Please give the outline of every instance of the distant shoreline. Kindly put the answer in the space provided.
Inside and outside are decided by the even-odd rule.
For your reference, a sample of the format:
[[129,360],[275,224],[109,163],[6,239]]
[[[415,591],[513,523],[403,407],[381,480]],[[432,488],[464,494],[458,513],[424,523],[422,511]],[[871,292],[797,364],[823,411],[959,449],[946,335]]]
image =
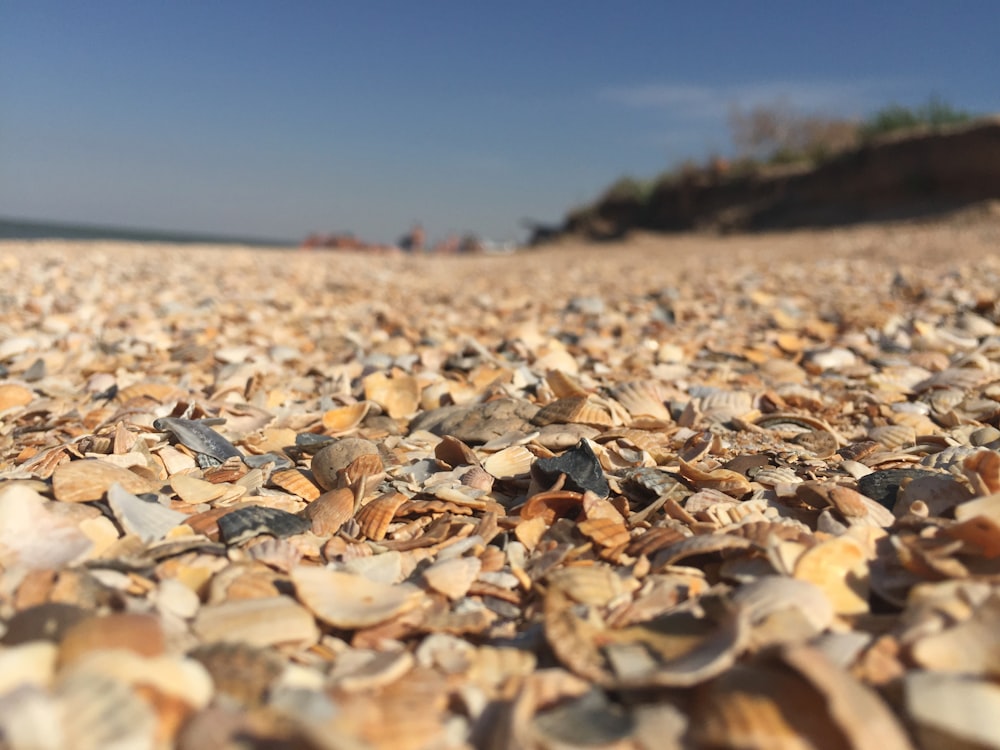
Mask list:
[[140,242],[161,242],[183,244],[205,244],[244,245],[264,247],[297,247],[298,241],[253,237],[245,237],[162,230],[149,230],[132,227],[115,227],[86,224],[0,217],[0,240],[35,240],[46,239],[69,240],[118,240]]

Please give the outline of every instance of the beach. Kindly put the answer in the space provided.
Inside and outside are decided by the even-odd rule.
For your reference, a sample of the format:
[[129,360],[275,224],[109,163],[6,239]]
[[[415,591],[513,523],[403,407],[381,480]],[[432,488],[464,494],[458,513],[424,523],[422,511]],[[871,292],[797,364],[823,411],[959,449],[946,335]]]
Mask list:
[[1000,215],[989,204],[936,220],[749,235],[645,234],[596,245],[571,239],[506,255],[442,256],[188,244],[48,240],[0,241],[0,728],[12,747],[254,747],[353,748],[770,747],[772,742],[888,750],[999,740],[989,717],[973,707],[1000,705],[996,662],[1000,534]]

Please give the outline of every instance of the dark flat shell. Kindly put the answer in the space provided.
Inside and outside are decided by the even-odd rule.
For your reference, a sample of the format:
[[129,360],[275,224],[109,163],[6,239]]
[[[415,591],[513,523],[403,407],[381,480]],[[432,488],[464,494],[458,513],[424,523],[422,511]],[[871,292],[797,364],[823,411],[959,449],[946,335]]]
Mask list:
[[591,491],[603,498],[609,497],[610,489],[599,461],[586,440],[581,440],[575,447],[556,457],[536,460],[530,471],[542,485],[550,485],[556,481],[561,473],[566,475],[566,481],[563,489],[578,492]]
[[66,631],[75,624],[91,616],[92,612],[84,608],[69,604],[50,602],[27,608],[17,613],[7,622],[6,631],[0,642],[7,646],[15,646],[23,643],[40,640],[59,642]]
[[893,508],[901,485],[904,481],[925,477],[939,477],[943,476],[941,472],[920,469],[899,468],[873,472],[858,479],[858,488],[861,493],[874,500],[890,510]]
[[169,417],[164,417],[153,421],[153,427],[158,430],[169,432],[182,444],[197,453],[208,456],[221,462],[231,457],[243,458],[243,454],[234,445],[201,421]]
[[311,521],[278,509],[261,506],[246,506],[235,510],[219,518],[218,523],[221,540],[228,545],[234,545],[260,535],[270,535],[281,538],[303,533],[311,528]]

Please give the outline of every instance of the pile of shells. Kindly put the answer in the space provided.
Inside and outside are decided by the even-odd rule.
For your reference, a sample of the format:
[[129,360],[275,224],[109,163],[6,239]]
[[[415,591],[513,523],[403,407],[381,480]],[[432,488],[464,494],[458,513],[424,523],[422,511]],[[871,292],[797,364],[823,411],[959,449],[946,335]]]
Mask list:
[[0,250],[0,588],[0,745],[6,748],[306,748],[320,750],[475,748],[909,748],[1000,747],[1000,630],[1000,260],[969,238],[961,253],[948,245],[960,232],[900,225],[819,235],[639,242],[596,249],[564,247],[506,257],[433,259],[237,249],[7,243]]

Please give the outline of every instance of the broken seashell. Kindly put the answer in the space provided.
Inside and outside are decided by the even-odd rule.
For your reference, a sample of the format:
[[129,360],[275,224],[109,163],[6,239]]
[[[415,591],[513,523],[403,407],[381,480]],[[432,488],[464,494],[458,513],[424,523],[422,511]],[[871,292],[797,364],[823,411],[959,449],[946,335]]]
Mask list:
[[397,511],[409,499],[400,492],[389,492],[374,499],[363,506],[355,515],[362,534],[369,539],[376,541],[384,539],[389,525],[392,521]]
[[460,557],[438,561],[423,571],[423,577],[429,587],[443,594],[453,601],[457,601],[466,595],[479,574],[482,567],[480,559],[476,557]]
[[205,642],[239,642],[256,647],[266,647],[281,643],[293,643],[301,645],[310,645],[318,640],[319,632],[311,613],[288,596],[274,596],[263,598],[251,598],[227,601],[222,603],[205,605],[198,611],[192,626],[195,633]]
[[512,480],[528,476],[532,465],[536,459],[535,455],[523,446],[510,446],[486,458],[482,464],[482,468],[496,479],[503,480]]
[[101,500],[112,485],[117,483],[129,493],[141,494],[152,490],[150,482],[132,471],[98,459],[88,459],[63,463],[58,466],[52,476],[53,493],[56,499],[63,502],[87,502]]
[[221,541],[230,546],[236,545],[253,537],[266,534],[281,538],[302,533],[311,527],[311,523],[306,519],[276,508],[254,505],[250,505],[233,510],[218,518],[217,522]]
[[359,426],[367,415],[370,409],[370,402],[362,401],[354,404],[331,409],[323,413],[322,422],[325,431],[329,434],[334,435],[350,431]]
[[366,399],[375,403],[382,407],[386,414],[395,419],[410,417],[417,411],[420,403],[420,385],[416,377],[397,373],[392,377],[382,372],[376,372],[369,375],[362,380]]
[[419,606],[423,595],[419,588],[410,584],[382,584],[360,576],[323,568],[301,566],[292,571],[291,578],[299,598],[320,620],[335,627],[344,628],[361,628],[376,625]]
[[354,515],[355,501],[355,494],[350,488],[342,488],[325,492],[307,506],[302,512],[302,516],[312,521],[312,532],[319,536],[327,536],[337,533],[343,525]]
[[147,543],[160,540],[172,529],[187,521],[187,515],[170,509],[155,501],[142,500],[115,483],[107,491],[108,503],[118,522],[127,533],[134,534]]

